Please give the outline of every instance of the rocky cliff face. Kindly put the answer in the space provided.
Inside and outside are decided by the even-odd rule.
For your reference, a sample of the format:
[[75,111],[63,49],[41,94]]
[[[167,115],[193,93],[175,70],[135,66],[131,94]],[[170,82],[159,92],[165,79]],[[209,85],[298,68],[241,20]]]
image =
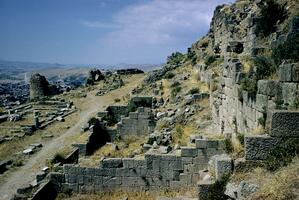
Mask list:
[[[255,131],[262,128],[267,128],[269,119],[273,110],[278,109],[286,109],[293,110],[298,109],[299,99],[299,84],[298,73],[299,69],[298,60],[298,38],[299,17],[294,15],[298,14],[298,7],[295,2],[289,1],[237,1],[235,4],[218,6],[215,11],[211,24],[209,33],[200,40],[194,43],[188,50],[188,58],[190,58],[194,66],[200,70],[201,80],[209,84],[211,93],[210,98],[210,105],[212,109],[213,121],[217,132],[222,133],[235,133],[240,132],[245,133]],[[268,17],[276,15],[275,20]]]

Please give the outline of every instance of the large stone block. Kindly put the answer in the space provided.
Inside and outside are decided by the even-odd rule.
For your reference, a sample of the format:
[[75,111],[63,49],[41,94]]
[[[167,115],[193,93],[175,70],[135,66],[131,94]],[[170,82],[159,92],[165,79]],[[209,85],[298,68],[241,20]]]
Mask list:
[[298,88],[298,84],[296,83],[282,83],[282,97],[285,105],[294,106],[297,102],[298,94],[299,90],[296,88]]
[[211,148],[218,149],[219,145],[219,140],[215,140],[209,139],[207,141],[207,148]]
[[261,135],[257,136],[246,136],[245,139],[245,159],[250,160],[263,160],[267,159],[269,152],[280,142],[280,138],[270,137],[266,135]]
[[267,94],[268,80],[259,80],[258,83],[258,94],[268,95]]
[[213,189],[212,189],[215,183],[214,181],[202,181],[198,182],[198,199],[201,200],[206,200],[212,195]]
[[196,148],[200,149],[204,149],[207,148],[207,140],[205,139],[196,139],[195,142]]
[[135,164],[135,159],[133,158],[124,158],[122,159],[123,165],[123,167],[126,168],[134,168]]
[[184,157],[196,157],[198,153],[198,152],[197,148],[193,147],[181,147],[181,156]]
[[231,158],[227,155],[221,155],[216,158],[215,167],[215,175],[217,180],[221,180],[223,177],[223,176],[231,174],[233,169],[233,162]]
[[106,185],[121,185],[122,183],[122,178],[120,177],[105,177],[104,175],[103,180],[103,184]]
[[101,166],[104,168],[119,168],[123,167],[122,159],[120,158],[108,158],[101,161]]
[[293,65],[292,74],[292,81],[295,82],[299,82],[299,63],[297,63]]
[[286,64],[282,64],[279,68],[279,80],[282,82],[299,82],[299,65],[298,63],[294,63],[292,64],[288,63]]
[[299,111],[274,111],[272,114],[271,127],[270,131],[270,135],[274,137],[294,138],[299,138]]
[[268,100],[268,96],[260,94],[257,94],[256,97],[256,110],[258,110],[260,112],[265,112],[267,107]]

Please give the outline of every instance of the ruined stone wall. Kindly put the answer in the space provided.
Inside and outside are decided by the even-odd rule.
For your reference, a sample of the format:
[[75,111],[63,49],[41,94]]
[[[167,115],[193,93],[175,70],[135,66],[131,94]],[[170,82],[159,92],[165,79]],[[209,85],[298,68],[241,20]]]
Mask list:
[[110,106],[107,108],[107,112],[109,112],[105,114],[113,116],[117,121],[119,121],[121,120],[121,116],[125,116],[127,115],[129,111],[128,110],[128,106]]
[[128,117],[126,117],[122,118],[120,122],[117,125],[117,131],[120,135],[121,136],[125,136],[132,135],[136,136],[143,135],[147,135],[154,131],[155,125],[154,117],[153,115],[150,108],[147,108],[139,107],[136,112],[130,112]]
[[[235,132],[247,133],[253,131],[260,126],[265,126],[265,128],[269,128],[269,117],[271,116],[271,112],[276,109],[294,109],[297,105],[299,101],[299,83],[297,71],[299,67],[298,64],[285,64],[280,67],[279,75],[280,79],[278,80],[259,80],[257,87],[257,94],[251,94],[241,88],[241,82],[244,75],[241,64],[237,59],[229,62],[226,62],[223,68],[223,76],[221,77],[218,90],[211,95],[211,105],[214,122],[215,127],[219,133],[237,133]],[[284,77],[289,75],[289,78]]]
[[[299,111],[281,111],[275,110],[271,115],[269,135],[261,135],[249,136],[245,137],[245,160],[263,160],[267,159],[270,152],[278,145],[288,141],[293,142],[298,144],[299,140]],[[293,148],[292,146],[288,148]]]
[[169,154],[160,154],[152,152],[147,152],[144,158],[110,158],[102,160],[98,168],[89,168],[72,165],[64,165],[64,169],[63,173],[51,175],[53,181],[60,189],[60,191],[66,190],[70,190],[76,193],[95,193],[110,190],[129,190],[152,189],[167,188],[196,187],[200,176],[199,171],[207,167],[209,159],[216,154],[223,153],[222,147],[224,142],[220,140],[216,140],[196,139],[196,147],[182,147],[180,156],[173,153]]
[[[258,7],[253,3],[246,3],[242,4],[237,2],[236,4],[221,6],[216,8],[209,33],[206,37],[193,44],[191,49],[204,58],[211,53],[207,49],[213,49],[215,55],[223,58],[223,64],[220,65],[217,73],[203,64],[197,66],[200,73],[201,81],[205,82],[209,85],[211,90],[210,101],[215,130],[219,133],[235,133],[237,132],[246,133],[254,131],[261,126],[269,129],[269,115],[275,109],[293,109],[299,106],[299,101],[298,97],[299,91],[298,80],[299,74],[299,68],[298,63],[281,64],[277,80],[259,80],[257,86],[257,91],[250,93],[246,91],[247,89],[241,86],[245,79],[248,72],[248,68],[252,67],[253,71],[257,68],[251,63],[247,63],[246,59],[254,57],[270,51],[270,47],[274,45],[282,36],[286,37],[286,35],[273,34],[267,38],[270,41],[265,45],[255,34],[256,23],[259,11]],[[287,36],[293,33],[296,28],[295,22],[291,22],[293,23],[289,28]],[[208,47],[204,48],[203,43],[209,40]]]
[[45,77],[39,74],[32,74],[32,75],[30,79],[30,99],[34,99],[43,97],[49,95],[50,91],[49,84]]

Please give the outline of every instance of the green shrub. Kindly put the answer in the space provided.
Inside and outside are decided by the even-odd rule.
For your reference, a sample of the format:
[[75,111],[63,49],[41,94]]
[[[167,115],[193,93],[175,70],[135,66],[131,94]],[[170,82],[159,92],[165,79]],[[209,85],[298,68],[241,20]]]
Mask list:
[[23,160],[22,159],[18,157],[19,158],[17,158],[13,161],[13,165],[18,167],[23,166]]
[[207,48],[209,44],[207,40],[205,43],[204,41],[201,45],[202,48]]
[[244,137],[245,137],[243,133],[237,133],[236,136],[241,145],[244,146]]
[[172,88],[171,91],[171,95],[172,97],[176,97],[179,92],[180,92],[182,88],[180,86],[176,86]]
[[280,100],[278,99],[275,101],[276,109],[280,110],[284,109],[284,100]]
[[173,88],[180,86],[180,82],[176,81],[174,82],[169,86]]
[[59,153],[56,153],[52,159],[51,162],[53,164],[61,162],[63,162],[65,159],[63,155]]
[[98,119],[94,117],[90,118],[88,122],[89,126],[94,125],[98,122]]
[[167,62],[167,63],[171,65],[175,65],[177,66],[182,62],[184,61],[185,57],[185,55],[179,52],[174,52],[176,53],[172,53],[169,57],[168,55]]
[[192,48],[188,48],[187,54],[187,58],[190,60],[192,65],[194,66],[197,62],[197,56],[195,52],[190,49]]
[[294,157],[298,155],[299,151],[299,139],[297,138],[291,138],[287,139],[285,138],[272,150],[271,150],[266,161],[266,168],[271,171],[274,171],[282,167],[286,166],[291,162]]
[[258,124],[262,126],[263,127],[265,127],[266,121],[267,120],[263,117],[259,117],[261,118],[258,118]]
[[92,78],[87,78],[86,83],[86,85],[94,85],[94,80],[93,82]]
[[106,121],[108,126],[112,126],[116,124],[117,122],[117,120],[115,119],[116,118],[110,115],[106,115],[108,116],[104,116],[102,119],[105,121]]
[[175,75],[173,72],[172,72],[167,72],[164,77],[166,78],[164,79],[171,79],[176,76]]
[[225,139],[224,140],[224,149],[226,153],[232,153],[234,149],[233,146],[231,139],[227,138]]
[[212,55],[213,56],[207,56],[204,62],[207,67],[209,66],[217,60],[216,56]]
[[299,62],[299,34],[297,33],[298,34],[294,34],[294,37],[286,38],[288,39],[284,42],[278,45],[273,49],[272,54],[272,58],[275,62],[278,67],[284,60],[291,60],[294,62]]
[[189,94],[195,94],[199,93],[199,88],[193,88],[189,90],[188,93]]
[[175,129],[172,135],[172,139],[174,143],[178,143],[181,144],[183,135],[184,135],[184,131],[181,125],[177,124],[179,125],[176,125]]
[[273,0],[263,0],[261,6],[260,5],[261,11],[261,17],[257,20],[256,29],[256,34],[265,37],[267,36],[276,30],[276,26],[275,26],[278,22],[282,22],[286,19],[287,15],[287,11],[286,10],[285,5],[281,5],[277,3]]
[[228,175],[223,175],[220,180],[216,180],[215,184],[213,184],[208,192],[206,200],[227,200],[228,198],[224,193],[226,189],[226,186],[229,180],[229,175],[227,174]]
[[249,95],[255,95],[257,91],[257,81],[254,79],[252,79],[247,77],[245,78],[241,81],[241,89],[247,91]]
[[117,98],[113,100],[115,101],[113,102],[117,103],[121,101],[121,99]]
[[277,68],[273,60],[270,58],[262,56],[259,56],[254,59],[254,63],[256,67],[256,76],[257,80],[266,79],[272,74],[276,72]]

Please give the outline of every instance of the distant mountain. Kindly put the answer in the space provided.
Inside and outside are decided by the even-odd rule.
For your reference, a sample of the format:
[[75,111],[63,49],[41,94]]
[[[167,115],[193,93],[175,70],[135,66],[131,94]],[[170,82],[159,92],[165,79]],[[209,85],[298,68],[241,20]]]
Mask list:
[[11,68],[18,69],[24,69],[28,70],[32,69],[50,68],[59,68],[66,67],[66,65],[64,65],[56,63],[45,63],[31,62],[13,61],[6,61],[0,60],[0,68],[3,69]]
[[72,68],[90,68],[109,69],[114,70],[118,69],[137,68],[145,71],[149,71],[153,69],[159,68],[162,64],[132,64],[122,63],[114,65],[98,64],[69,64],[49,63],[30,62],[16,61],[8,61],[0,60],[0,69],[5,69],[26,71],[26,72],[30,71],[34,71],[42,69],[51,69]]

